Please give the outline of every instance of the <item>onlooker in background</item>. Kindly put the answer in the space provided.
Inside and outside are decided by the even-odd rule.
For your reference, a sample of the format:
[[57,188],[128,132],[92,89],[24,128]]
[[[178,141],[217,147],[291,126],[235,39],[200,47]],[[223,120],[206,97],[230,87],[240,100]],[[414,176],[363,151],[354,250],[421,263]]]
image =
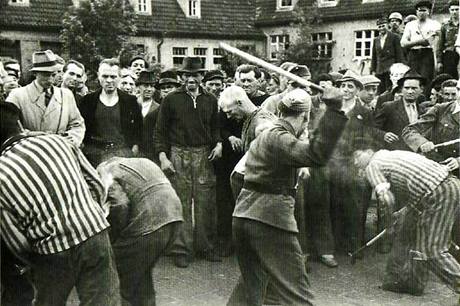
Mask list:
[[[437,41],[441,28],[440,23],[430,18],[430,14],[433,5],[431,1],[427,0],[418,0],[415,5],[416,12],[418,19],[410,22],[406,25],[401,41],[401,46],[409,49],[408,54],[408,64],[410,68],[422,75],[426,79],[428,84],[433,80],[435,67],[434,48],[437,48]],[[429,93],[427,90],[427,96]]]
[[171,245],[178,230],[178,226],[182,221],[182,209],[179,198],[166,177],[157,165],[147,159],[139,158],[119,158],[115,157],[99,165],[97,169],[108,190],[108,202],[110,209],[108,220],[111,226],[110,237],[120,281],[120,290],[122,298],[134,306],[141,306],[156,305],[154,284],[152,278],[152,271],[160,256],[164,254]]
[[87,128],[84,141],[85,146],[84,151],[91,163],[96,166],[102,162],[114,156],[125,157],[131,157],[138,154],[139,150],[139,146],[142,140],[142,116],[140,108],[136,100],[136,97],[125,93],[117,88],[119,81],[120,74],[119,62],[115,59],[105,59],[99,64],[98,73],[98,78],[101,88],[98,90],[85,96],[79,106],[82,115],[85,120]]
[[377,24],[379,31],[379,37],[375,37],[374,41],[371,62],[370,72],[380,79],[381,81],[378,92],[380,95],[391,86],[390,73],[390,67],[395,63],[399,63],[404,61],[403,53],[400,42],[400,37],[392,32],[388,31],[388,23],[386,19],[378,19]]
[[220,94],[224,87],[223,81],[225,77],[222,71],[218,70],[212,70],[205,73],[203,79],[204,88],[210,93],[212,94],[218,99]]
[[32,60],[33,67],[30,71],[34,74],[36,79],[26,86],[12,90],[6,100],[14,104],[21,110],[21,121],[24,128],[33,131],[42,131],[61,135],[78,147],[82,142],[85,135],[85,123],[77,107],[75,99],[71,91],[65,88],[53,87],[54,75],[58,66],[56,60],[55,54],[50,50],[45,51],[37,51],[33,53]]
[[[211,94],[204,91],[200,85],[202,80],[204,71],[199,57],[186,57],[183,61],[183,65],[179,71],[184,82],[184,86],[167,95],[161,103],[155,133],[155,146],[162,170],[171,177],[173,184],[182,204],[184,217],[184,223],[171,250],[175,257],[176,266],[184,268],[188,267],[192,258],[194,249],[198,255],[209,261],[221,261],[220,257],[216,254],[211,240],[215,234],[215,218],[216,214],[215,189],[216,180],[212,162],[220,158],[222,153],[221,137],[218,124],[218,108],[216,98]],[[192,215],[192,202],[194,211]]]
[[445,81],[452,79],[452,76],[448,74],[443,73],[436,76],[431,83],[430,86],[431,91],[434,90],[436,95],[436,103],[443,103],[442,89],[441,91],[442,83]]
[[148,65],[145,59],[142,55],[137,55],[133,57],[132,57],[129,63],[129,69],[134,72],[138,77],[140,73],[140,72],[146,70],[148,67]]
[[403,32],[400,27],[403,21],[403,17],[402,17],[401,13],[397,12],[393,12],[389,15],[388,19],[390,28],[390,31],[394,34],[398,35],[398,36],[400,39],[403,33]]
[[259,82],[260,84],[259,90],[265,93],[267,93],[267,91],[266,89],[271,78],[271,74],[265,69],[263,68],[259,68],[259,69],[261,73],[261,77]]
[[10,59],[5,61],[4,60],[3,67],[4,65],[4,70],[9,74],[7,75],[12,75],[16,77],[19,83],[22,73],[21,72],[21,67],[19,63],[16,59]]
[[85,73],[85,69],[84,65],[77,61],[73,60],[69,60],[63,67],[63,71],[62,82],[61,87],[69,89],[73,94],[76,101],[77,105],[80,103],[83,96],[79,93],[77,89],[77,85],[82,82],[83,76]]
[[277,74],[272,73],[269,81],[266,87],[266,93],[272,96],[277,94],[280,93],[280,81],[278,76],[277,75]]
[[142,141],[140,145],[140,150],[142,155],[152,160],[155,160],[154,139],[154,131],[160,104],[154,99],[155,87],[157,80],[154,71],[141,71],[137,80],[137,85],[139,93],[137,97],[137,100],[140,106],[143,119],[143,126]]
[[161,73],[160,74],[156,87],[160,92],[160,96],[161,102],[166,96],[166,95],[180,87],[181,85],[176,72],[172,70],[168,70]]
[[122,91],[131,95],[135,95],[136,93],[136,82],[137,76],[135,73],[128,69],[124,68],[125,69],[121,69],[120,76],[121,77],[120,82],[118,86],[118,89],[122,90]]
[[243,64],[238,67],[235,74],[235,80],[236,78],[235,84],[243,88],[246,92],[248,96],[251,100],[256,106],[260,106],[269,96],[269,95],[260,91],[260,83],[261,73],[258,67],[251,65],[247,64]]
[[390,78],[392,85],[392,87],[387,89],[387,91],[382,94],[377,98],[377,102],[375,108],[375,110],[379,109],[385,102],[392,101],[394,100],[394,94],[395,90],[398,86],[398,80],[401,79],[410,68],[410,67],[407,66],[401,63],[394,63],[390,68]]
[[54,78],[53,85],[57,87],[61,87],[62,82],[63,78],[63,67],[64,67],[66,63],[64,59],[58,55],[56,54],[57,67],[56,74],[55,72]]
[[359,97],[364,106],[370,110],[373,111],[375,110],[375,106],[377,102],[377,95],[379,84],[382,82],[378,78],[372,75],[367,75],[369,76],[363,76],[359,79],[363,85],[363,89],[359,92]]
[[458,71],[459,67],[459,56],[455,49],[455,44],[457,37],[459,25],[459,1],[455,0],[451,0],[449,3],[449,9],[450,17],[447,21],[442,24],[437,49],[436,47],[437,69],[438,73],[446,73],[451,75],[454,79],[458,79],[459,75]]
[[76,92],[82,97],[83,97],[89,93],[89,90],[87,86],[86,87],[86,82],[88,78],[86,73],[85,71],[80,81],[77,82],[76,88]]
[[457,91],[456,86],[458,81],[454,79],[448,79],[442,83],[438,93],[434,87],[431,89],[433,97],[432,99],[430,95],[430,101],[427,101],[420,104],[421,113],[425,113],[425,112],[436,104],[447,103],[451,102],[456,101],[457,97]]
[[402,89],[402,98],[394,101],[384,103],[382,107],[375,113],[375,121],[376,127],[386,132],[384,136],[385,147],[390,150],[410,150],[401,138],[403,129],[408,125],[417,121],[420,114],[420,109],[417,103],[417,99],[423,90],[425,79],[415,71],[410,70],[398,82]]
[[3,98],[6,99],[11,91],[14,89],[19,87],[19,85],[16,77],[10,75],[6,75],[1,77],[3,92]]

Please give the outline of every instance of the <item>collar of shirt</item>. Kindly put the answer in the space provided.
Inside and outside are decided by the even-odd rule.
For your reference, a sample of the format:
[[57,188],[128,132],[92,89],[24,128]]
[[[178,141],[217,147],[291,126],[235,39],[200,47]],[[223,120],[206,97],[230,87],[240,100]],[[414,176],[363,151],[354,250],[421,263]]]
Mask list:
[[458,102],[456,102],[455,105],[455,107],[452,113],[452,114],[456,114],[456,113],[460,112],[460,103]]
[[348,115],[355,106],[356,104],[356,99],[354,99],[353,103],[347,107],[345,108],[346,107],[342,108],[342,109],[347,116],[348,116]]
[[150,108],[152,104],[153,99],[148,102],[142,102],[142,114],[144,118],[147,115]]
[[44,88],[40,85],[39,84],[37,80],[34,80],[34,84],[38,91],[38,92],[42,93],[44,90]]

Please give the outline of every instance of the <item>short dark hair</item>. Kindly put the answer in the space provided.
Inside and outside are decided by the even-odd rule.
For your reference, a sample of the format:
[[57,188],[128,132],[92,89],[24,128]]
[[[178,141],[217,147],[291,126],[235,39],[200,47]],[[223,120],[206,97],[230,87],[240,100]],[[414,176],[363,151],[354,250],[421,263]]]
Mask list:
[[255,78],[259,80],[261,77],[261,73],[260,69],[256,66],[249,64],[243,64],[239,66],[238,67],[236,71],[238,74],[238,78],[241,73],[249,73],[252,71],[254,72]]
[[104,59],[100,62],[99,67],[103,64],[106,64],[110,66],[120,66],[120,63],[118,59],[116,58],[107,58],[105,59]]
[[453,79],[451,79],[444,81],[441,85],[441,89],[443,89],[447,87],[457,87],[457,80]]
[[85,72],[85,68],[83,64],[75,60],[71,59],[72,60],[67,61],[65,65],[63,67],[63,72],[66,72],[68,68],[68,67],[70,64],[74,64],[75,65],[83,70],[83,72]]
[[323,73],[319,75],[318,76],[315,81],[316,84],[318,84],[322,81],[328,81],[332,82],[333,85],[334,83],[334,81],[331,75],[327,73]]

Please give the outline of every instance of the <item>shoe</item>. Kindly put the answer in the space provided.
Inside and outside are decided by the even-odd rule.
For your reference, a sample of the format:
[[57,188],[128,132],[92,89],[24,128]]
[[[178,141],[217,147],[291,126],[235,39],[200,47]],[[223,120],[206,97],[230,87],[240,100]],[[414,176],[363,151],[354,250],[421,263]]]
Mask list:
[[394,282],[392,283],[386,283],[382,284],[381,289],[385,291],[389,291],[397,293],[405,293],[410,294],[415,296],[419,296],[423,295],[423,290],[419,290],[407,287],[407,286],[398,282]]
[[338,267],[338,262],[335,260],[334,255],[321,255],[320,258],[320,262],[327,266],[328,267],[333,268]]
[[207,261],[214,262],[222,262],[222,258],[217,254],[213,251],[203,251],[199,256]]
[[190,261],[187,255],[176,255],[174,261],[174,263],[177,267],[182,268],[186,268],[190,265]]

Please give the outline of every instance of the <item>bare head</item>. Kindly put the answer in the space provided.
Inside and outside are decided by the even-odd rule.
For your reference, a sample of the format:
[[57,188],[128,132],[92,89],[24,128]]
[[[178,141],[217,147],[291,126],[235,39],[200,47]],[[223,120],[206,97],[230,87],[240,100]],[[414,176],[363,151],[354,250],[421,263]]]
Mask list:
[[255,108],[255,106],[250,100],[245,90],[241,86],[232,85],[232,86],[225,88],[220,95],[218,103],[219,103],[219,107],[223,113],[225,113],[228,118],[238,120],[242,120],[248,116]]

